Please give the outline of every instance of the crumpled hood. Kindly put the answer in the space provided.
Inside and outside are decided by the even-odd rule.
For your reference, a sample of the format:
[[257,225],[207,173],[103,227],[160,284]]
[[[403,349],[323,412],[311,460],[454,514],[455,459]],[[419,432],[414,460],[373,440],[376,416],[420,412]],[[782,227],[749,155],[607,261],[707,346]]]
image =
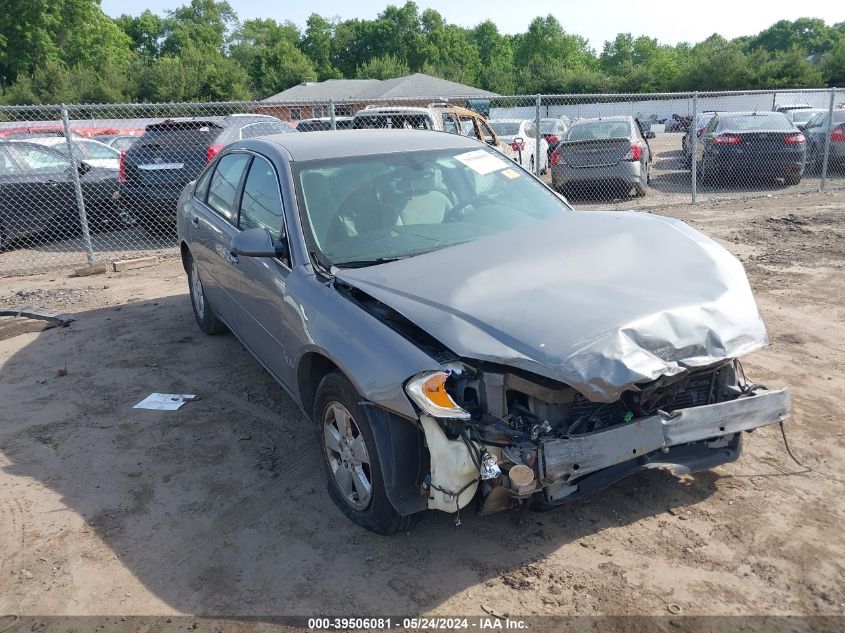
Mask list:
[[396,310],[460,356],[512,366],[564,382],[594,401],[611,402],[632,385],[748,353],[767,344],[767,336],[741,262],[716,243],[678,220],[634,212],[571,212],[523,228],[419,256],[367,268],[338,270],[336,276]]

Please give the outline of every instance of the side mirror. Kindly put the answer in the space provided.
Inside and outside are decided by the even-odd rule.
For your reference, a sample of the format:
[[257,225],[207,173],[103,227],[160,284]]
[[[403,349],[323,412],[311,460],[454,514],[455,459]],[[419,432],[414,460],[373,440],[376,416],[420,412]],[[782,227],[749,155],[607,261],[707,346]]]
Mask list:
[[650,132],[647,132],[645,138],[648,139],[652,139],[656,138],[656,133],[652,131],[648,131]]
[[91,166],[87,163],[81,160],[77,165],[77,170],[79,175],[82,176],[86,174],[91,171]]
[[281,242],[274,240],[270,232],[267,228],[255,228],[243,231],[233,237],[230,248],[231,253],[236,256],[257,257],[288,257],[288,251],[285,245]]

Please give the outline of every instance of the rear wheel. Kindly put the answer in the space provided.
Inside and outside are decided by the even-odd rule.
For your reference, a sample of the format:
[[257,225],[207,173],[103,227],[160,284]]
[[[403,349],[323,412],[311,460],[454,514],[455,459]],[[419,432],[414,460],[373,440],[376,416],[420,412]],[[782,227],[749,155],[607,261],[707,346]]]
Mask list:
[[323,463],[327,476],[327,490],[335,505],[353,522],[366,529],[381,535],[391,535],[407,529],[411,523],[411,517],[399,515],[387,498],[373,433],[366,416],[360,404],[361,398],[350,381],[340,372],[335,371],[326,375],[319,385],[315,401],[314,418],[317,424],[319,440],[323,450]]
[[792,186],[796,185],[800,183],[802,179],[802,174],[799,172],[790,172],[784,176],[784,184],[788,186]]
[[211,308],[205,295],[198,269],[195,262],[190,254],[186,254],[186,267],[188,274],[188,279],[191,301],[196,320],[201,330],[205,333],[211,335],[219,334],[224,332],[228,329],[216,316]]

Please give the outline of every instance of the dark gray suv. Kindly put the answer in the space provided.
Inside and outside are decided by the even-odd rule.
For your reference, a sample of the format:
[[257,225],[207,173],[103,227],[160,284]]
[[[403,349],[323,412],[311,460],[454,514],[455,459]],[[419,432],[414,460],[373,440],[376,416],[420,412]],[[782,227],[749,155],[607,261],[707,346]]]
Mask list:
[[456,513],[469,506],[490,513],[526,502],[544,508],[570,501],[645,468],[663,468],[686,474],[730,461],[740,454],[743,431],[786,420],[791,409],[788,389],[766,389],[747,380],[737,358],[766,345],[766,333],[740,262],[722,247],[682,223],[662,216],[629,212],[574,212],[559,195],[494,149],[469,138],[441,132],[396,130],[352,130],[267,137],[230,144],[184,191],[178,203],[178,234],[196,320],[209,335],[230,329],[312,419],[332,499],[351,520],[382,535],[403,530],[415,514],[430,509]]
[[168,119],[147,126],[143,135],[127,150],[120,153],[120,203],[150,233],[172,232],[175,222],[176,201],[185,185],[196,178],[200,171],[228,144],[238,140],[273,134],[294,133],[295,129],[274,117],[265,115],[235,114],[228,116]]

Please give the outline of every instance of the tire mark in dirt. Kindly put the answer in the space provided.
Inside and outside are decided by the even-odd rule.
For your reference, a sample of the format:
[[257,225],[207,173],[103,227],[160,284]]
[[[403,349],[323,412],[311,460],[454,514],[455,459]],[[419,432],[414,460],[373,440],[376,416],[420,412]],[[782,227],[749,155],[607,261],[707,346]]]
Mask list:
[[4,543],[4,554],[0,561],[0,573],[4,574],[14,569],[14,560],[25,550],[26,544],[25,516],[19,500],[11,499],[0,502],[0,542]]

